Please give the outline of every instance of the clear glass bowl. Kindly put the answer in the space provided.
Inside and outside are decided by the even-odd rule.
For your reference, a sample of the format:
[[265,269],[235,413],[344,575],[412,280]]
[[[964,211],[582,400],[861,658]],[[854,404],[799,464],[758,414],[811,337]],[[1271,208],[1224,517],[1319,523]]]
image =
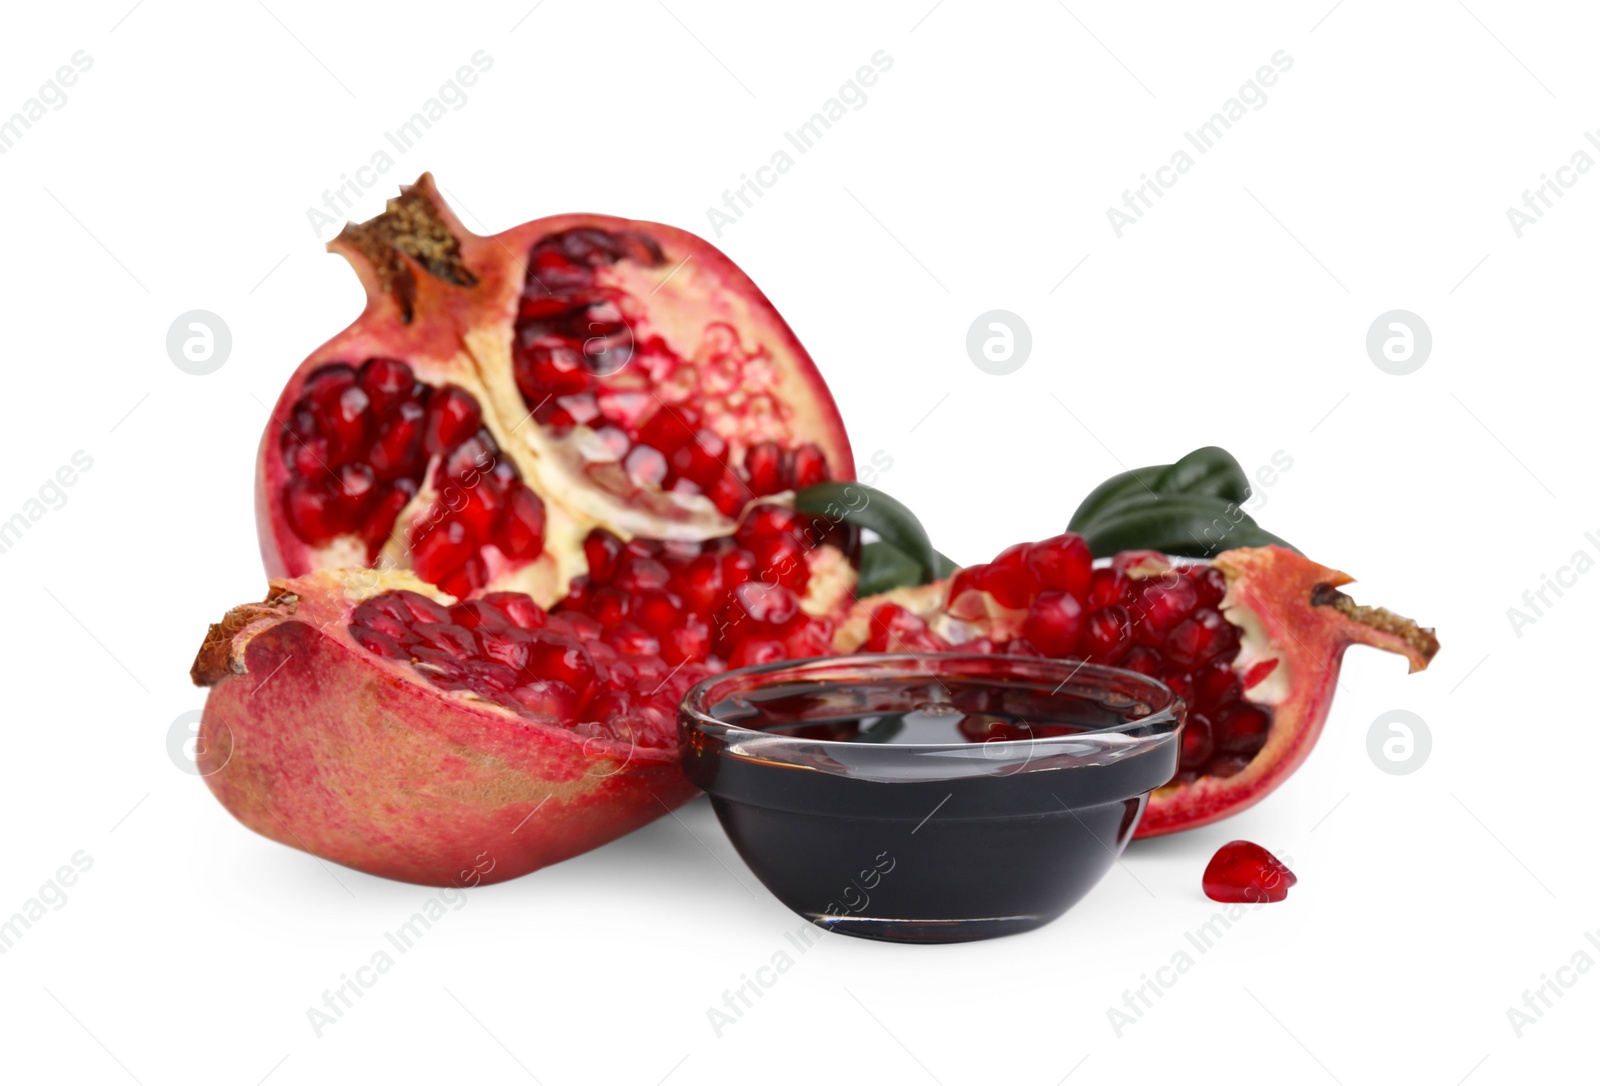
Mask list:
[[[866,654],[759,666],[711,677],[689,691],[679,711],[681,764],[692,782],[710,794],[714,810],[742,859],[786,906],[824,928],[864,937],[905,942],[961,942],[1031,930],[1059,916],[1098,883],[1130,840],[1149,793],[1172,778],[1178,762],[1183,704],[1169,688],[1139,674],[1100,666],[1035,658],[953,654]],[[946,742],[905,742],[921,731],[949,734]]]

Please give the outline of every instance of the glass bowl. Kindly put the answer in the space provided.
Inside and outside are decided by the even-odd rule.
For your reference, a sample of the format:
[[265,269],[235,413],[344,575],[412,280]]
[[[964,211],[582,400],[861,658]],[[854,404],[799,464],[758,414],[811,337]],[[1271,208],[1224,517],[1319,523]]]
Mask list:
[[1032,930],[1063,914],[1099,881],[1129,842],[1150,792],[1172,778],[1178,761],[1184,704],[1168,687],[1137,673],[1069,661],[967,654],[864,654],[758,666],[711,677],[689,690],[679,710],[680,762],[691,781],[708,793],[718,818],[741,857],[769,890],[794,912],[829,930],[875,939],[922,943],[966,941]]

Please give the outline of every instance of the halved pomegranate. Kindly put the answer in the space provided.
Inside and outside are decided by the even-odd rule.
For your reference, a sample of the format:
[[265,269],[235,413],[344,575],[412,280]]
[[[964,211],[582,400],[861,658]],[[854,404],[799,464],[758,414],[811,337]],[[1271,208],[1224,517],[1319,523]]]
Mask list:
[[749,501],[830,479],[853,479],[851,450],[831,396],[807,353],[759,289],[722,253],[698,237],[664,225],[591,215],[547,217],[486,238],[465,230],[425,174],[371,221],[347,227],[329,247],[348,258],[368,291],[367,308],[355,323],[311,354],[292,377],[273,410],[258,456],[257,509],[262,552],[270,576],[297,576],[323,568],[409,569],[457,597],[488,589],[520,589],[549,605],[586,569],[582,540],[597,526],[623,537],[700,540],[728,535]]
[[1326,722],[1344,649],[1361,643],[1405,655],[1414,671],[1424,669],[1439,647],[1432,631],[1383,609],[1359,606],[1338,588],[1352,579],[1278,545],[1225,551],[1210,562],[1171,559],[1152,551],[1125,551],[1097,567],[1082,539],[1071,533],[1006,549],[992,562],[963,569],[946,581],[899,589],[858,601],[834,638],[836,651],[978,651],[1074,658],[1136,670],[1164,682],[1183,698],[1188,710],[1179,772],[1172,783],[1153,793],[1135,836],[1160,835],[1211,823],[1255,804],[1285,780],[1306,758]]
[[233,608],[208,634],[191,672],[196,683],[211,687],[202,721],[199,767],[212,791],[243,824],[272,839],[373,874],[430,885],[475,884],[512,878],[587,850],[650,822],[694,793],[677,766],[675,707],[689,686],[709,672],[702,660],[682,658],[671,664],[625,631],[576,613],[549,615],[525,593],[495,592],[457,604],[407,571],[323,571],[300,579],[274,581],[266,602]]

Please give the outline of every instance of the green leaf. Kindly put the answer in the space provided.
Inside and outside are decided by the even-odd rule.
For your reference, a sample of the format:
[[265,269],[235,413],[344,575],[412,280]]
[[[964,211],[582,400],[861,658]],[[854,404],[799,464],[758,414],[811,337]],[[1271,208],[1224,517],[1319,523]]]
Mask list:
[[1250,497],[1251,490],[1248,479],[1237,460],[1223,448],[1211,446],[1194,450],[1160,473],[1152,488],[1156,493],[1164,495],[1204,495],[1222,498],[1237,503],[1242,503]]
[[1106,507],[1132,495],[1149,493],[1153,488],[1155,480],[1170,466],[1164,465],[1155,465],[1122,472],[1109,478],[1099,485],[1084,498],[1069,521],[1067,531],[1081,532],[1083,526],[1091,521]]
[[1288,543],[1262,529],[1236,502],[1209,496],[1175,495],[1124,503],[1080,531],[1095,557],[1105,557],[1128,549],[1150,549],[1174,556],[1210,557],[1223,550],[1272,544],[1292,548]]
[[893,588],[914,586],[926,583],[922,567],[913,559],[887,542],[879,540],[867,544],[862,548],[858,581],[856,591],[857,597],[877,594]]
[[879,539],[916,563],[921,569],[922,583],[938,577],[939,557],[919,519],[902,503],[881,491],[856,482],[825,482],[804,489],[796,493],[795,504],[799,511],[853,524],[876,533]]

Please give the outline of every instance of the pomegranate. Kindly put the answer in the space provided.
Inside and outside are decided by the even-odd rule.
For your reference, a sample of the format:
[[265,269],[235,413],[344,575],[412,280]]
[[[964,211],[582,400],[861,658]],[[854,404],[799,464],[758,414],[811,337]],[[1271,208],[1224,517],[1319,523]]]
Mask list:
[[629,631],[574,612],[550,615],[525,593],[495,592],[459,603],[407,571],[323,571],[297,579],[274,581],[266,602],[236,607],[208,633],[191,672],[196,683],[211,687],[202,721],[199,768],[222,804],[247,826],[272,839],[373,874],[428,885],[475,884],[512,878],[588,850],[656,818],[694,793],[677,766],[675,709],[688,687],[709,672],[705,662],[683,656],[673,665]]
[[1263,847],[1248,841],[1236,840],[1223,845],[1214,855],[1203,873],[1202,887],[1207,897],[1219,902],[1234,903],[1279,902],[1286,899],[1289,889],[1299,881],[1285,864]]
[[857,602],[838,628],[836,651],[977,651],[1078,658],[1142,672],[1174,688],[1187,705],[1180,769],[1173,782],[1153,793],[1135,836],[1147,837],[1205,825],[1252,806],[1280,784],[1306,759],[1327,718],[1343,652],[1351,644],[1366,644],[1404,655],[1414,671],[1425,668],[1439,646],[1433,632],[1383,609],[1359,606],[1338,589],[1352,578],[1276,545],[1224,551],[1211,562],[1175,560],[1149,550],[1127,551],[1095,564],[1083,539],[1070,533],[1040,542],[1009,547],[991,562],[962,569],[946,581],[896,589]]
[[750,500],[854,475],[849,443],[831,396],[804,348],[758,288],[720,252],[698,237],[667,226],[592,215],[547,217],[486,238],[465,231],[425,174],[371,221],[347,227],[329,247],[349,259],[368,291],[367,307],[355,323],[312,353],[289,381],[272,412],[258,455],[256,514],[268,576],[291,577],[326,568],[408,569],[457,598],[483,590],[519,589],[550,605],[586,570],[584,539],[597,526],[627,538],[702,540],[729,535]]

